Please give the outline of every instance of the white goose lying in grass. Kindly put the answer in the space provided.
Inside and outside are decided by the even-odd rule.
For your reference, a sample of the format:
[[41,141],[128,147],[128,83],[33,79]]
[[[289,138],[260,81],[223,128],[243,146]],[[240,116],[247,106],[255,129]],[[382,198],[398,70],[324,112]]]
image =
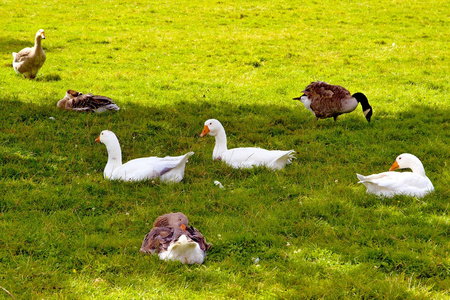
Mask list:
[[66,93],[65,97],[57,102],[57,106],[58,108],[67,110],[87,112],[95,112],[99,113],[112,110],[119,110],[120,108],[109,97],[97,95],[90,94],[83,94],[80,92],[68,89]]
[[255,166],[264,166],[274,170],[283,169],[285,165],[290,163],[294,156],[295,151],[293,150],[284,151],[280,150],[267,150],[253,147],[241,148],[227,149],[227,140],[225,130],[221,123],[215,119],[210,119],[205,122],[203,131],[200,136],[202,137],[208,134],[215,137],[215,141],[216,143],[213,152],[213,159],[221,160],[234,168],[251,168]]
[[168,214],[158,217],[154,223],[151,231],[146,235],[139,252],[146,253],[157,254],[163,260],[179,261],[186,264],[203,263],[207,251],[211,246],[197,229],[188,225],[188,220],[186,216],[180,212]]
[[43,50],[42,45],[42,39],[45,39],[45,34],[43,28],[37,31],[35,38],[35,43],[34,47],[30,48],[28,47],[23,49],[17,53],[13,52],[12,54],[14,58],[13,61],[13,67],[17,74],[23,74],[25,78],[34,79],[42,66],[46,60],[46,56]]
[[108,161],[104,170],[104,178],[111,180],[134,181],[138,181],[159,178],[163,181],[168,182],[179,182],[184,178],[185,165],[188,160],[188,158],[194,154],[194,152],[189,152],[184,155],[175,157],[167,156],[163,158],[157,157],[149,157],[134,159],[122,165],[122,155],[119,142],[116,136],[113,132],[107,130],[103,130],[95,141],[100,142],[106,145],[108,154]]
[[[421,198],[434,190],[433,185],[429,178],[425,175],[425,171],[422,163],[417,157],[411,154],[405,153],[398,156],[389,171],[387,172],[365,176],[358,174],[359,183],[363,183],[367,188],[367,193],[372,193],[379,196],[388,197],[392,197],[396,195],[406,195]],[[392,170],[410,168],[413,172],[392,172]]]
[[301,101],[307,109],[311,111],[315,115],[316,119],[323,119],[333,117],[335,121],[339,115],[351,112],[357,108],[359,102],[361,103],[362,109],[367,121],[370,122],[372,114],[372,108],[369,104],[367,97],[361,93],[350,94],[348,90],[341,86],[328,84],[325,82],[317,81],[319,82],[313,82],[306,87],[302,96],[292,99]]

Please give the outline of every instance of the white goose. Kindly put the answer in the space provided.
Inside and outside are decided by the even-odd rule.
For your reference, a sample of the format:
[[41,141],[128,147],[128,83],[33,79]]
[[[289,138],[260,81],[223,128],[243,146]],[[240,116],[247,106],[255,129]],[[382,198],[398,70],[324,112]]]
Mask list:
[[151,179],[159,177],[162,181],[169,182],[179,182],[184,178],[185,165],[189,157],[195,153],[193,152],[189,152],[184,155],[175,157],[167,156],[163,158],[157,157],[148,157],[131,160],[124,164],[122,164],[122,155],[119,142],[116,136],[113,132],[107,130],[103,130],[95,141],[100,142],[106,145],[108,154],[108,161],[104,170],[104,178],[111,180],[134,181],[138,181]]
[[189,220],[182,212],[168,214],[158,217],[154,223],[152,230],[145,236],[139,252],[143,253],[158,254],[160,259],[165,260],[179,261],[186,264],[191,264],[195,263],[199,264],[203,263],[207,251],[211,246],[200,232],[196,228],[187,225]]
[[[365,176],[358,174],[356,175],[360,181],[357,183],[363,183],[367,188],[367,193],[372,193],[379,196],[386,197],[392,197],[396,195],[406,195],[421,198],[434,190],[433,185],[429,178],[425,175],[425,171],[422,162],[415,156],[408,153],[403,153],[397,157],[389,172],[386,172]],[[410,168],[413,172],[392,172],[392,170]]]
[[23,49],[17,53],[13,52],[12,54],[14,58],[13,61],[13,67],[17,74],[23,74],[25,78],[34,79],[42,66],[46,60],[46,56],[43,50],[41,41],[45,38],[45,34],[43,28],[37,31],[35,38],[35,43],[34,47],[30,48],[28,47]]
[[200,136],[202,137],[207,134],[215,137],[215,141],[216,143],[212,154],[213,159],[221,160],[234,168],[251,168],[255,166],[264,166],[274,170],[278,170],[283,168],[293,160],[295,151],[293,150],[284,151],[280,150],[267,150],[253,147],[241,148],[227,149],[227,141],[225,129],[219,121],[215,119],[210,119],[205,122],[203,131]]

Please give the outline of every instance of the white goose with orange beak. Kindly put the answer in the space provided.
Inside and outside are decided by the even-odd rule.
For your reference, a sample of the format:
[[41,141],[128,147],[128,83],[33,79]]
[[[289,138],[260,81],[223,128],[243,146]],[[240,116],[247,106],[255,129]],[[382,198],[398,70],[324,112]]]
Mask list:
[[[420,198],[435,190],[431,180],[425,175],[425,171],[422,162],[415,156],[408,153],[404,153],[398,156],[388,172],[386,172],[365,176],[358,174],[356,175],[360,181],[357,183],[363,183],[367,188],[367,193],[371,193],[383,197],[392,197],[396,195],[404,195]],[[392,172],[397,169],[403,169],[408,167],[413,172]]]
[[267,150],[260,148],[251,147],[228,149],[227,146],[227,139],[225,129],[219,121],[215,119],[209,119],[204,124],[204,128],[200,136],[202,137],[208,134],[215,137],[215,145],[212,156],[214,160],[221,160],[234,168],[252,168],[256,166],[264,166],[270,169],[277,170],[284,168],[286,164],[290,164],[294,157],[295,150]]

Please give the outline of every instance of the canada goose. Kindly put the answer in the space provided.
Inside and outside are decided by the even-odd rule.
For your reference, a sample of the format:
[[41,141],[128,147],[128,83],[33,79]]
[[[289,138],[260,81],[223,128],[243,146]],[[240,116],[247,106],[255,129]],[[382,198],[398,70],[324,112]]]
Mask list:
[[307,109],[311,110],[317,119],[323,119],[333,117],[335,121],[339,115],[353,111],[357,107],[358,103],[361,103],[363,112],[368,122],[370,122],[373,111],[371,106],[369,104],[367,97],[361,93],[350,94],[348,90],[341,86],[328,84],[325,82],[317,81],[319,82],[313,82],[306,87],[302,96],[292,99],[301,101]]

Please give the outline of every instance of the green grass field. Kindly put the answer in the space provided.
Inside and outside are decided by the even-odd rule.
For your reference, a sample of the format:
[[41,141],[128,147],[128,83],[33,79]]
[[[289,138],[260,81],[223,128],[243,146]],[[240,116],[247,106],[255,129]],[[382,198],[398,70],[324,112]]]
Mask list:
[[[450,299],[450,174],[449,25],[450,1],[304,1],[158,1],[26,1],[0,3],[0,196],[0,299],[226,299],[230,298],[247,299]],[[139,254],[140,243],[158,215],[181,210],[213,245],[203,265],[184,265]],[[196,154],[188,161],[184,180],[176,185],[152,181],[136,183],[111,182],[102,179],[107,157],[105,145],[93,142],[103,129],[115,131],[121,143],[124,161],[143,156],[180,155],[192,150]],[[365,193],[365,187],[357,182],[356,173],[369,174],[387,171],[396,157],[405,151],[420,157],[436,191],[422,199],[398,196],[386,200]],[[212,159],[213,137],[199,138],[205,119],[218,118],[227,130],[229,147],[256,146],[268,149],[296,150],[296,160],[278,173],[264,169],[236,170]],[[312,81],[320,80],[347,87],[352,92],[365,92],[374,111],[371,124],[367,123],[360,108],[336,120],[314,120],[314,115],[293,99]],[[122,108],[119,112],[99,115],[57,111],[56,104],[69,88],[109,96]],[[35,32],[42,27],[47,32],[43,45],[48,58],[35,80],[26,80],[13,71],[11,52],[33,45]],[[225,185],[223,190],[214,185],[215,179]]]

